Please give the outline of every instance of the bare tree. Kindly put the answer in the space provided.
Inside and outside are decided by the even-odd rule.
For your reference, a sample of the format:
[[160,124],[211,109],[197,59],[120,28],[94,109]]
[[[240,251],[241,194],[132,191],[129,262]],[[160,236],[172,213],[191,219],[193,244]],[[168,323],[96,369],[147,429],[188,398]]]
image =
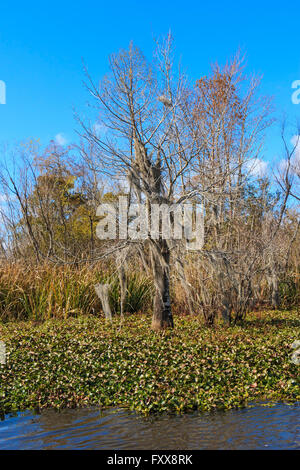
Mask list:
[[[87,73],[88,81],[87,86],[94,99],[94,104],[99,112],[97,129],[106,129],[103,133],[95,131],[95,125],[88,125],[81,121],[84,137],[97,153],[97,167],[101,173],[114,178],[127,178],[130,201],[144,202],[149,212],[151,204],[171,204],[185,201],[200,191],[187,190],[185,181],[190,178],[191,164],[199,154],[200,147],[199,138],[195,132],[189,107],[192,96],[186,78],[179,69],[175,70],[172,54],[172,39],[170,33],[165,40],[157,44],[153,64],[149,64],[138,49],[131,44],[128,51],[122,51],[110,58],[110,75],[97,87]],[[171,247],[169,241],[161,236],[157,239],[153,238],[149,230],[147,242],[155,287],[152,328],[158,330],[173,326],[170,297],[170,267]],[[135,240],[133,244],[135,248],[141,243]],[[90,158],[85,156],[90,165]]]

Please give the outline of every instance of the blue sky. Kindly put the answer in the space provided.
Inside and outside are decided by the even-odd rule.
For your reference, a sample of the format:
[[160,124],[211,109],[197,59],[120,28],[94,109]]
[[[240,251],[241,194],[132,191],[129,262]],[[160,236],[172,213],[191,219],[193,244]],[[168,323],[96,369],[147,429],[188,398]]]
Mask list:
[[[284,112],[292,123],[300,115],[300,106],[291,103],[291,85],[294,80],[300,80],[300,46],[299,33],[300,29],[299,6],[297,1],[276,2],[257,0],[245,3],[240,1],[156,1],[91,1],[59,2],[54,0],[50,2],[23,1],[1,2],[0,11],[0,80],[5,81],[7,89],[7,103],[0,106],[0,142],[14,142],[30,138],[40,138],[43,145],[60,133],[70,140],[75,138],[74,130],[76,126],[73,116],[73,107],[84,112],[88,97],[83,85],[82,57],[86,63],[93,78],[97,80],[106,73],[109,54],[127,46],[130,40],[134,41],[146,55],[150,55],[153,47],[153,36],[167,33],[170,27],[175,38],[177,52],[181,55],[183,64],[191,79],[195,80],[208,73],[211,62],[218,61],[223,64],[240,46],[247,54],[247,71],[264,74],[262,92],[275,97],[276,115],[280,118]],[[279,153],[280,142],[275,129],[268,133],[266,158],[270,160]]]

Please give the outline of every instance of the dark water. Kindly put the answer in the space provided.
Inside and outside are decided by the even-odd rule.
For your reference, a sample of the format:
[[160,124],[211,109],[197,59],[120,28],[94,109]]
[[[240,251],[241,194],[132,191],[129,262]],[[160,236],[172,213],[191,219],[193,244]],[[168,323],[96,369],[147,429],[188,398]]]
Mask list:
[[112,410],[102,412],[96,409],[64,410],[58,413],[52,410],[43,411],[41,415],[33,415],[28,412],[19,414],[15,417],[8,417],[4,421],[0,421],[0,449],[127,449],[150,449],[157,450],[168,449],[177,450],[192,449],[300,449],[300,406],[294,405],[276,404],[273,408],[257,406],[240,410],[169,417],[145,418],[123,410]]

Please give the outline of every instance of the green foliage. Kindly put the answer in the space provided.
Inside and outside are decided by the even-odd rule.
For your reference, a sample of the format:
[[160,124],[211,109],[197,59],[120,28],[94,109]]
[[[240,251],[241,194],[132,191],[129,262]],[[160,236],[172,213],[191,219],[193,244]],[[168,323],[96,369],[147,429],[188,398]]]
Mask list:
[[[135,313],[143,310],[143,312],[147,311],[151,306],[151,298],[153,298],[153,286],[151,281],[148,277],[135,273],[130,273],[127,278],[127,290],[124,308],[124,311],[128,313]],[[111,287],[110,292],[110,303],[113,314],[120,314],[120,285],[118,276],[114,274],[112,276],[100,274],[98,278],[100,283],[109,283]]]
[[286,278],[286,279],[279,282],[279,293],[281,305],[284,308],[295,305],[299,305],[300,303],[300,294],[299,290],[295,281],[290,277],[291,278]]
[[298,313],[294,312],[266,312],[249,315],[244,326],[237,326],[233,328],[204,328],[196,317],[177,317],[175,330],[157,334],[150,331],[150,319],[145,316],[129,316],[121,329],[118,317],[111,324],[92,316],[69,318],[67,322],[60,320],[50,320],[37,326],[31,322],[3,323],[0,337],[6,344],[8,353],[7,364],[0,367],[0,409],[2,413],[28,409],[51,407],[55,408],[85,406],[123,406],[146,414],[154,412],[184,412],[195,409],[206,411],[246,406],[248,402],[262,400],[300,402],[299,367],[291,363],[291,344],[298,336],[300,323]]

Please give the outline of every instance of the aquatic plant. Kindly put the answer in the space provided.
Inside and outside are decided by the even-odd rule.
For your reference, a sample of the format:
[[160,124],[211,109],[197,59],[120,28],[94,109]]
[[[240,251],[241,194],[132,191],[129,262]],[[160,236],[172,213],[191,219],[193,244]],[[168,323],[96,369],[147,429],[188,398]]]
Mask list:
[[104,408],[111,406],[126,407],[143,413],[162,412],[173,412],[180,413],[195,409],[202,410],[226,409],[244,406],[256,400],[283,401],[293,403],[300,401],[299,367],[290,361],[290,344],[297,339],[300,323],[297,311],[285,312],[271,311],[248,315],[244,324],[226,329],[218,326],[211,328],[203,327],[198,318],[189,316],[176,318],[176,329],[157,334],[149,330],[151,319],[145,315],[130,315],[121,327],[119,317],[109,323],[92,315],[67,319],[52,319],[38,324],[34,322],[12,322],[0,324],[0,337],[6,344],[8,362],[0,367],[0,408],[3,413],[31,408],[98,406]]

